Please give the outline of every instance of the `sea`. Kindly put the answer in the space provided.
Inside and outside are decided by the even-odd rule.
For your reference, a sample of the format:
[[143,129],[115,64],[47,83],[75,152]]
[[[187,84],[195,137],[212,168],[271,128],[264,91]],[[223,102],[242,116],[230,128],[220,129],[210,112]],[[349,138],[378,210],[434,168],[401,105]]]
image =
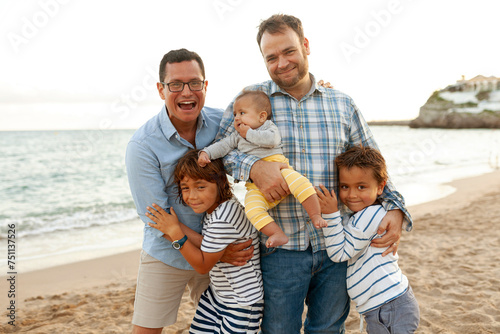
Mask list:
[[[21,273],[138,249],[141,247],[143,223],[139,220],[129,189],[124,162],[125,148],[134,130],[74,130],[68,131],[44,131],[0,132],[0,262],[4,267],[10,259],[14,261],[16,273]],[[428,202],[451,194],[455,189],[448,183],[453,180],[487,173],[499,168],[500,160],[500,130],[482,129],[447,130],[443,129],[414,129],[404,126],[371,126],[372,132],[387,162],[390,176],[397,189],[404,195],[407,206]],[[235,194],[242,200],[245,192],[243,184],[235,184]],[[14,240],[15,248],[10,246]]]

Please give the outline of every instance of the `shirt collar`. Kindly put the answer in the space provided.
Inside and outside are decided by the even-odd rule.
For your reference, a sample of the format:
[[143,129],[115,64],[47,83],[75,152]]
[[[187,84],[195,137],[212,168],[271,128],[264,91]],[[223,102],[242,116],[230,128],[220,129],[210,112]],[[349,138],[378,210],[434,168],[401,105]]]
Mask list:
[[[177,129],[173,126],[167,112],[166,107],[167,106],[163,105],[159,118],[160,118],[160,124],[162,131],[166,138],[170,139],[171,137],[177,133]],[[197,133],[202,127],[206,127],[207,125],[205,117],[203,107],[202,109],[199,116],[197,120]]]
[[[304,99],[311,95],[316,91],[320,92],[321,93],[325,93],[325,88],[317,84],[315,77],[312,73],[309,73],[311,80],[313,83],[310,90],[302,99]],[[277,93],[287,95],[293,98],[292,96],[280,87],[273,81],[271,81],[270,93],[269,95],[271,96]]]

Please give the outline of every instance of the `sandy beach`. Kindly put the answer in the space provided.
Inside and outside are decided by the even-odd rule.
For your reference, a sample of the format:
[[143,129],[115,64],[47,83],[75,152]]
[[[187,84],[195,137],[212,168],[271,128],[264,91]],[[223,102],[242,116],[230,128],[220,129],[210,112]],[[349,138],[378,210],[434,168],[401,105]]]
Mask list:
[[[411,233],[404,232],[399,250],[401,267],[409,279],[420,305],[421,321],[418,333],[500,333],[500,229],[500,170],[486,175],[455,181],[450,184],[458,190],[447,198],[409,208],[414,220],[414,229]],[[25,273],[19,273],[15,279],[15,326],[10,325],[9,308],[12,298],[8,298],[9,286],[8,277],[2,276],[0,299],[1,311],[0,333],[23,332],[40,333],[130,333],[137,269],[140,250],[122,254]],[[185,295],[176,325],[164,329],[163,333],[187,333],[194,312],[193,305]],[[359,317],[353,305],[347,323],[347,333],[359,333]]]

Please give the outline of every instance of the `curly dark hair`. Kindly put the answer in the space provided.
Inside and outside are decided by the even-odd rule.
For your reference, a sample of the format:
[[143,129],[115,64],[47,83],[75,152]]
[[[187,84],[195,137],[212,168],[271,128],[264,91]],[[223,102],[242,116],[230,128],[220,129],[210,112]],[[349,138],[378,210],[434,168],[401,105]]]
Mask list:
[[200,167],[198,164],[198,158],[199,150],[190,150],[179,160],[174,172],[174,181],[177,185],[178,191],[178,197],[183,205],[187,205],[182,198],[182,191],[180,187],[180,183],[186,176],[192,179],[197,180],[202,179],[212,183],[217,183],[217,203],[222,203],[232,198],[233,197],[233,193],[223,165],[222,159],[216,159],[212,161],[204,167]]
[[385,160],[380,152],[373,148],[367,146],[358,146],[353,146],[338,156],[335,160],[338,169],[341,167],[348,169],[355,167],[372,170],[375,180],[379,183],[381,183],[388,180],[388,175]]

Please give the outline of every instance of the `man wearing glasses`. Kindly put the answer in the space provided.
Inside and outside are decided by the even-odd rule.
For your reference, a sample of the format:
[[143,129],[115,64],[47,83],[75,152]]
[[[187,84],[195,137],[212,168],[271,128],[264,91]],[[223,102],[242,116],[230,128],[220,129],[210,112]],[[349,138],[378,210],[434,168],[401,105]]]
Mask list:
[[[209,283],[208,275],[197,274],[178,251],[186,240],[167,240],[161,232],[148,226],[151,221],[145,215],[147,207],[155,203],[166,209],[173,208],[183,225],[183,230],[189,239],[200,247],[201,243],[201,222],[202,214],[196,214],[187,206],[183,206],[177,199],[177,190],[173,180],[173,172],[178,160],[188,151],[195,148],[203,148],[211,143],[218,131],[223,110],[204,107],[207,85],[203,63],[198,54],[184,49],[169,51],[163,58],[160,64],[160,82],[156,84],[160,96],[165,103],[160,112],[135,132],[127,146],[126,157],[127,172],[132,195],[139,215],[144,223],[144,236],[136,290],[133,320],[133,333],[161,333],[162,328],[175,323],[182,296],[187,284],[192,299],[196,304]],[[250,246],[251,241],[227,249],[222,261],[237,265],[243,264],[252,257],[253,249],[239,251]]]

